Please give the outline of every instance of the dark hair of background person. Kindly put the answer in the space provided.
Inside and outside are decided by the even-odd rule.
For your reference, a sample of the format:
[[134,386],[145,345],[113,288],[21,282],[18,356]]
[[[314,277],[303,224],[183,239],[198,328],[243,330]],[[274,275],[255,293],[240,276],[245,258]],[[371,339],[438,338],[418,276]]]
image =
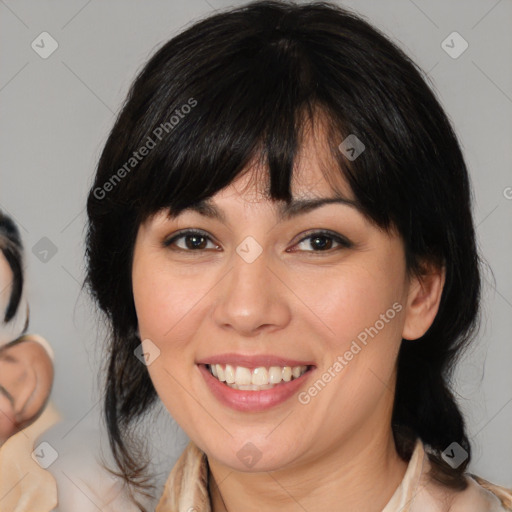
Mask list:
[[7,307],[0,321],[3,323],[7,323],[13,319],[17,312],[19,307],[22,295],[24,283],[23,262],[23,247],[19,231],[11,218],[0,210],[0,248],[12,271],[13,277],[11,288],[11,293]]
[[[330,3],[299,4],[264,1],[221,12],[195,23],[161,47],[139,73],[103,149],[87,202],[88,226],[86,241],[87,274],[84,282],[108,322],[109,329],[104,410],[112,450],[122,475],[137,489],[150,489],[144,451],[132,428],[146,415],[157,396],[145,366],[133,354],[139,344],[131,278],[133,246],[140,223],[163,208],[175,214],[192,204],[210,197],[231,183],[252,160],[258,157],[269,169],[269,198],[290,201],[290,181],[306,124],[322,118],[327,120],[329,148],[339,167],[336,171],[347,180],[365,216],[384,230],[397,229],[403,239],[409,272],[419,274],[429,265],[445,265],[446,279],[438,313],[427,334],[415,341],[403,340],[398,358],[396,390],[392,426],[399,455],[408,460],[417,437],[429,446],[434,478],[453,488],[465,488],[464,472],[470,461],[471,449],[462,416],[449,386],[455,361],[478,328],[480,285],[479,262],[471,210],[471,193],[466,165],[451,124],[418,66],[394,44],[360,16]],[[106,192],[104,186],[156,129],[192,98],[196,106],[124,177]],[[337,147],[348,134],[355,134],[367,147],[355,161],[348,161]],[[458,468],[451,468],[439,454],[455,440],[470,455]]]

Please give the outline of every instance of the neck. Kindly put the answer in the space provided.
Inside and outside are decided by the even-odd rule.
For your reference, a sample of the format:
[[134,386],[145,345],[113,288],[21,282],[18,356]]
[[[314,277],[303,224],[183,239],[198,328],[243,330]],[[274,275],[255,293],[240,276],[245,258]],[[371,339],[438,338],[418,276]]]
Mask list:
[[391,430],[378,432],[372,429],[376,425],[369,425],[350,438],[350,442],[340,443],[337,448],[328,450],[301,466],[269,472],[251,473],[235,472],[209,460],[211,472],[209,487],[213,512],[232,512],[242,510],[249,512],[262,511],[273,512],[295,508],[313,512],[329,510],[340,510],[340,504],[343,503],[343,510],[372,510],[379,511],[383,509],[404,477],[407,465],[397,454]]

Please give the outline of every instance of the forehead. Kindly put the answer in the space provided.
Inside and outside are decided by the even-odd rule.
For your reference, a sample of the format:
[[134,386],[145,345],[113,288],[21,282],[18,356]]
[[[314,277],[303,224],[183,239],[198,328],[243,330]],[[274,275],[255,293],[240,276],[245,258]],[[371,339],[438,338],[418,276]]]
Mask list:
[[[326,204],[342,204],[350,207],[362,213],[359,204],[339,190],[333,190],[322,176],[308,186],[308,180],[292,187],[292,197],[290,202],[270,200],[267,193],[261,190],[261,186],[254,183],[254,170],[247,174],[210,198],[198,201],[178,213],[166,212],[163,217],[175,218],[188,211],[196,212],[205,217],[218,220],[227,225],[231,224],[228,211],[233,207],[236,211],[236,217],[249,207],[253,210],[270,208],[281,222],[313,210]],[[244,216],[251,214],[247,212]]]

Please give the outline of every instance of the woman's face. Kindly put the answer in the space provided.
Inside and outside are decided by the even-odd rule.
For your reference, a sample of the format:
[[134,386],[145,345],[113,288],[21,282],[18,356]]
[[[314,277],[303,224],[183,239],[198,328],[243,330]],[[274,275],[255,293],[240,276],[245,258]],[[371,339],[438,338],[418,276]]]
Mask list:
[[[200,211],[186,210],[174,219],[162,211],[140,226],[135,245],[133,264],[133,290],[140,334],[147,358],[149,372],[160,399],[185,432],[208,456],[233,469],[267,471],[313,460],[350,440],[364,442],[383,429],[389,432],[394,390],[395,364],[402,337],[421,335],[426,326],[414,318],[411,290],[416,288],[406,272],[403,242],[399,236],[384,232],[368,221],[350,202],[354,196],[345,184],[338,186],[349,203],[332,203],[280,217],[282,202],[272,203],[259,194],[252,178],[255,168],[212,197],[209,203],[223,218],[213,218],[211,208]],[[317,147],[311,137],[304,146],[291,190],[296,200],[331,198],[335,194],[321,173],[322,165],[329,165],[326,149]],[[238,384],[275,382],[271,389],[236,389],[219,380],[222,376]],[[200,230],[200,235],[178,235],[179,230]],[[215,364],[217,378],[210,374],[208,364]]]

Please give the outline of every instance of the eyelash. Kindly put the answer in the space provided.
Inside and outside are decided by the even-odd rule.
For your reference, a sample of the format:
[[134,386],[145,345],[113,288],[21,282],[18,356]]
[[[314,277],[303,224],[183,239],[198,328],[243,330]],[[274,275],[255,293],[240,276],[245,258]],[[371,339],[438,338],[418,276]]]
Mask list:
[[[333,249],[323,250],[307,250],[302,252],[313,253],[331,253],[336,250],[349,248],[353,246],[352,242],[345,238],[333,232],[326,230],[316,230],[310,232],[298,242],[294,245],[297,245],[307,240],[321,237],[331,239],[340,245],[338,247]],[[171,247],[177,240],[191,236],[195,236],[202,237],[212,242],[211,237],[202,231],[188,229],[177,233],[163,242],[163,246],[173,250],[192,253],[193,252],[200,252],[207,249],[194,249],[172,248]]]

